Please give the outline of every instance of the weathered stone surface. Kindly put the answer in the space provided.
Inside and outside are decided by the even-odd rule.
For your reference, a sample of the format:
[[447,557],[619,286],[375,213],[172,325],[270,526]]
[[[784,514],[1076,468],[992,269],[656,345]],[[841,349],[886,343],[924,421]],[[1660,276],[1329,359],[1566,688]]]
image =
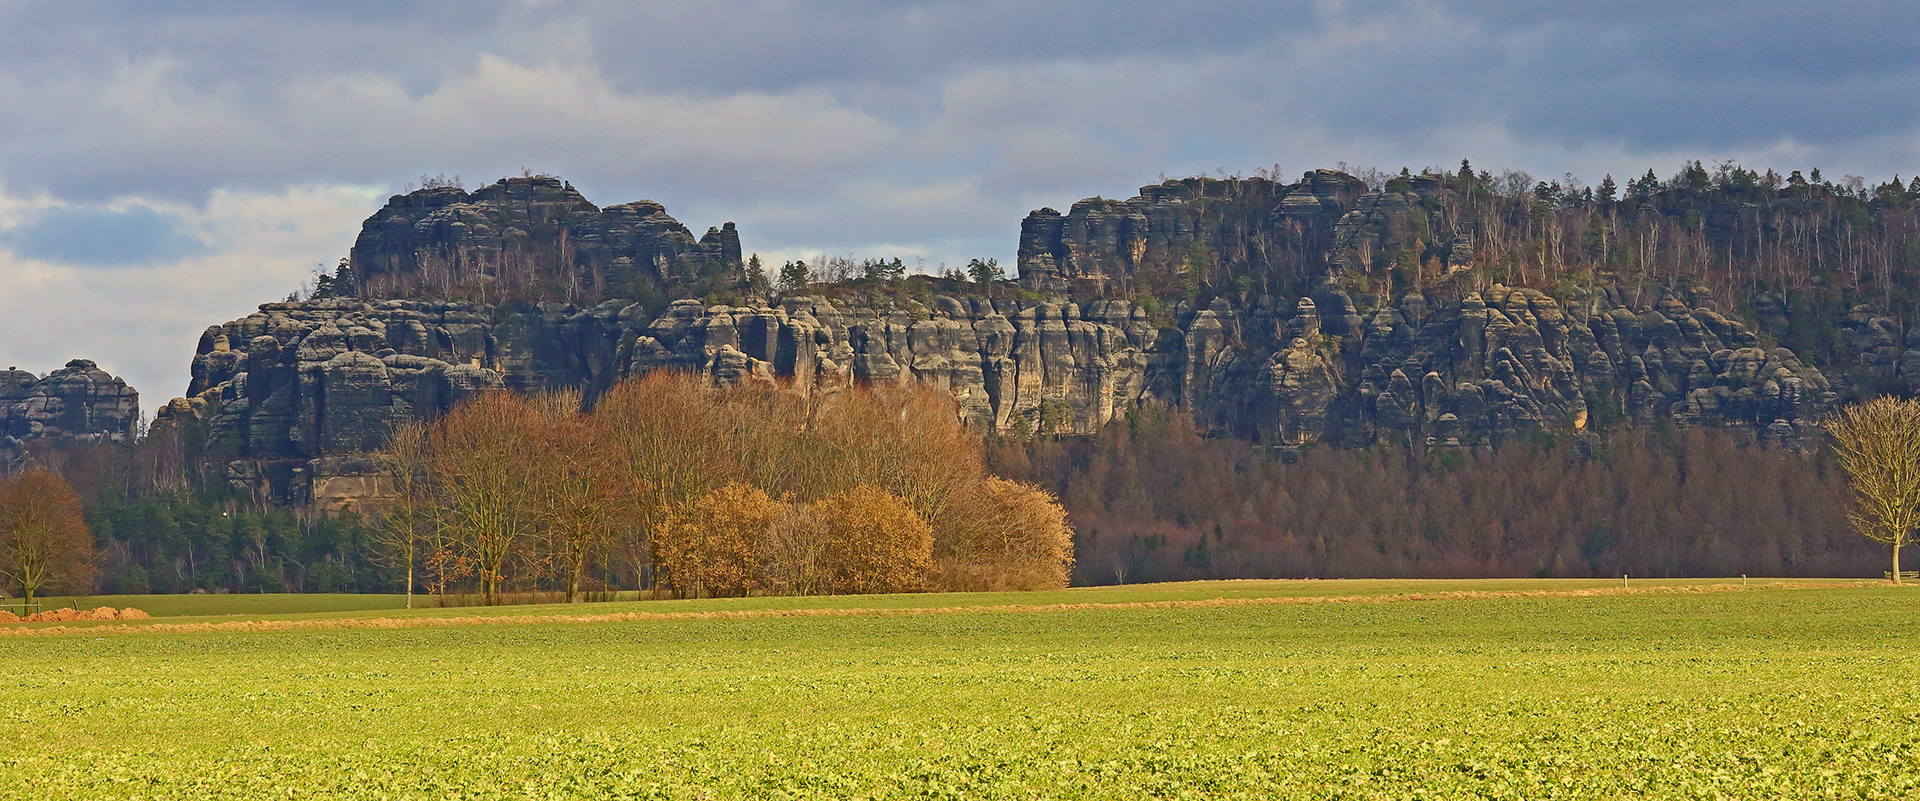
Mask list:
[[536,177],[503,179],[470,194],[456,187],[425,189],[395,197],[365,222],[350,259],[368,294],[376,296],[421,295],[479,297],[527,295],[581,299],[631,295],[636,278],[671,285],[685,269],[697,269],[711,263],[735,266],[742,260],[738,235],[731,222],[696,239],[690,230],[668,215],[661,204],[646,200],[600,209],[558,178]]
[[1289,302],[1266,297],[1240,306],[1220,298],[1199,309],[1181,306],[1163,328],[1126,300],[1076,302],[941,296],[929,304],[794,297],[773,306],[735,307],[680,300],[652,318],[637,304],[496,307],[461,303],[327,301],[269,304],[248,317],[209,329],[194,362],[193,397],[169,403],[156,424],[205,426],[210,460],[226,463],[234,482],[265,500],[313,502],[337,482],[338,458],[375,448],[396,421],[435,416],[475,390],[577,386],[594,393],[625,377],[665,368],[703,374],[718,383],[760,382],[813,394],[861,384],[925,383],[951,391],[963,415],[982,430],[1091,432],[1144,400],[1185,408],[1211,429],[1286,448],[1322,441],[1352,447],[1377,442],[1468,446],[1492,444],[1537,429],[1575,430],[1614,422],[1750,427],[1770,441],[1796,442],[1836,397],[1823,374],[1784,348],[1763,348],[1756,335],[1712,309],[1710,295],[1626,297],[1614,289],[1566,299],[1498,286],[1456,300],[1410,292],[1391,304],[1363,305],[1337,290]]
[[[1432,176],[1407,176],[1376,192],[1345,173],[1318,170],[1296,183],[1196,178],[1147,186],[1132,200],[1083,199],[1066,214],[1042,208],[1023,224],[1019,264],[1025,291],[985,297],[786,297],[776,305],[711,305],[691,299],[660,306],[598,298],[740,258],[732,225],[699,239],[649,201],[599,209],[554,178],[509,179],[472,193],[444,187],[399,196],[367,222],[352,257],[368,292],[389,279],[408,296],[479,297],[528,276],[578,304],[331,300],[274,304],[203,334],[187,397],[168,404],[155,424],[203,428],[207,460],[260,500],[337,506],[372,479],[356,473],[397,421],[434,417],[474,391],[574,386],[592,395],[620,379],[664,368],[698,373],[719,384],[766,383],[809,394],[859,385],[929,384],[952,393],[963,416],[984,431],[1088,433],[1147,400],[1184,409],[1207,429],[1287,450],[1321,442],[1353,448],[1382,442],[1479,447],[1543,429],[1574,431],[1614,424],[1747,427],[1767,443],[1800,443],[1839,395],[1819,369],[1777,343],[1820,331],[1819,304],[1799,295],[1755,301],[1767,341],[1724,315],[1708,291],[1574,290],[1562,297],[1468,280],[1474,245],[1463,234],[1433,230],[1449,192]],[[1865,374],[1920,389],[1920,336],[1862,306],[1842,333]],[[1342,272],[1397,247],[1426,261],[1433,285],[1379,295],[1343,290]],[[1116,299],[1158,293],[1176,304]]]
[[[1330,236],[1353,238],[1352,230],[1370,214],[1383,218],[1420,200],[1398,198],[1384,205],[1356,178],[1336,171],[1314,170],[1293,185],[1262,178],[1240,179],[1187,178],[1141,187],[1137,197],[1123,201],[1095,197],[1076,202],[1066,215],[1047,207],[1031,213],[1022,224],[1018,261],[1021,280],[1031,286],[1056,286],[1062,280],[1089,281],[1105,288],[1145,280],[1173,281],[1195,269],[1196,262],[1219,263],[1238,270],[1240,264],[1280,262],[1288,250],[1324,250]],[[1363,217],[1348,220],[1351,210]]]
[[138,393],[120,379],[101,370],[92,360],[76,359],[43,377],[13,368],[0,372],[0,449],[17,451],[34,440],[61,444],[95,442],[125,442],[133,440],[139,425]]

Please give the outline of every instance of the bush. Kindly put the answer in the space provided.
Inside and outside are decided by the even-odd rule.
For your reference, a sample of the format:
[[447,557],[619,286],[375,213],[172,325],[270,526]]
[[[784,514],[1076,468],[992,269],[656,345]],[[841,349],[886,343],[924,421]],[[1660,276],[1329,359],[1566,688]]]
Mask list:
[[948,517],[956,522],[951,532],[941,541],[936,560],[936,586],[944,591],[993,591],[1058,589],[1067,586],[1073,563],[1072,530],[1067,521],[1067,513],[1054,496],[1038,486],[996,478],[987,478],[957,496]]
[[681,591],[697,594],[702,590],[713,596],[745,596],[758,581],[760,570],[757,548],[782,506],[756,487],[732,482],[703,496],[684,512],[670,517],[656,532],[653,545],[656,565],[665,572],[665,580]]
[[829,592],[838,594],[908,592],[924,590],[931,571],[932,529],[902,498],[864,484],[845,492],[824,498],[810,505],[822,524],[825,536],[823,551]]

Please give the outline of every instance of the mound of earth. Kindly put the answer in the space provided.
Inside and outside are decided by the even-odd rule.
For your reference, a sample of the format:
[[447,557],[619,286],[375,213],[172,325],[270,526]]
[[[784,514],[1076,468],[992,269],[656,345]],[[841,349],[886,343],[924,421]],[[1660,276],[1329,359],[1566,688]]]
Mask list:
[[135,620],[150,619],[150,615],[136,608],[127,608],[119,610],[105,606],[90,610],[70,608],[54,609],[28,615],[23,618],[11,612],[0,611],[0,623]]

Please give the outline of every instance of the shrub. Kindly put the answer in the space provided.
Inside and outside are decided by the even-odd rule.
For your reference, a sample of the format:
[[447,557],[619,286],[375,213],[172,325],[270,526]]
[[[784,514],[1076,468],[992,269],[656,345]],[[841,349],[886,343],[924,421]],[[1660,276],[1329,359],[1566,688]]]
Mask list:
[[1073,566],[1072,530],[1067,521],[1067,513],[1052,494],[1035,485],[989,477],[958,495],[949,514],[956,524],[941,541],[936,560],[936,586],[946,591],[993,591],[1059,589],[1066,586]]
[[826,535],[823,550],[829,591],[836,594],[906,592],[924,590],[931,571],[932,529],[902,498],[865,484],[843,493],[829,496],[810,505],[821,521]]
[[756,487],[732,482],[705,495],[685,511],[669,518],[658,530],[653,541],[656,564],[666,573],[666,580],[682,591],[697,593],[703,590],[714,596],[744,596],[758,583],[760,562],[756,555],[757,548],[782,506]]

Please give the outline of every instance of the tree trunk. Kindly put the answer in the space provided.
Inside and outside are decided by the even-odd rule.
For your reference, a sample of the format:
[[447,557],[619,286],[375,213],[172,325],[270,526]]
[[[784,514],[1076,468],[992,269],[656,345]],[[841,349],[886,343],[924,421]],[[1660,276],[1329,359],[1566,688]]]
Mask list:
[[1892,544],[1892,574],[1893,582],[1897,585],[1902,584],[1901,579],[1899,558],[1900,544],[1897,542]]
[[409,556],[406,583],[406,608],[410,610],[413,609],[414,582],[414,568],[413,561],[410,553]]

